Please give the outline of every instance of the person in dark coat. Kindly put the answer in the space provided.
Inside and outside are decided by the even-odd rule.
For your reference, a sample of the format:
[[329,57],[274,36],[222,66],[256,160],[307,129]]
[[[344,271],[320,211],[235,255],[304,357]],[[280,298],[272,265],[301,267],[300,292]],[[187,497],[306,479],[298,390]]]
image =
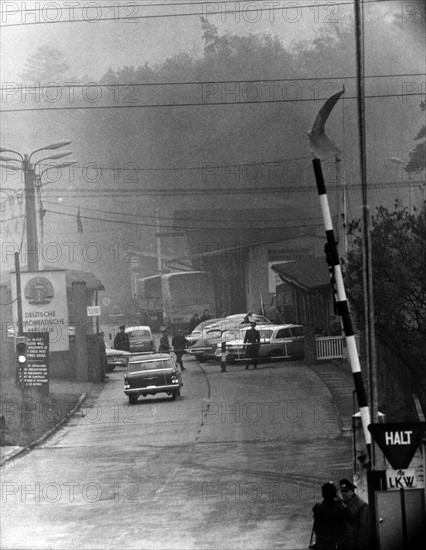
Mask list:
[[120,332],[116,334],[114,341],[114,348],[119,350],[130,351],[130,346],[129,337],[127,333],[125,333],[125,325],[122,325],[118,328],[120,328]]
[[182,330],[179,329],[177,334],[172,338],[172,345],[174,349],[174,353],[176,354],[176,361],[180,366],[182,371],[186,370],[183,364],[182,357],[188,344],[188,341],[182,333]]
[[345,507],[339,499],[336,486],[331,482],[326,482],[322,487],[323,502],[315,504],[313,508],[314,525],[313,529],[315,534],[315,550],[341,550],[345,549],[345,543],[347,535],[347,512]]
[[256,323],[251,321],[251,328],[246,331],[244,340],[246,357],[246,370],[250,369],[249,368],[250,360],[252,361],[254,369],[257,369],[258,359],[260,344],[260,332],[256,328]]
[[345,550],[371,550],[372,546],[372,530],[370,516],[370,510],[368,504],[355,493],[356,486],[349,479],[341,479],[339,484],[344,504],[347,510],[348,528],[348,535],[347,542],[345,546]]
[[170,349],[170,344],[168,334],[169,332],[167,328],[163,330],[163,333],[160,339],[159,348],[159,352],[169,353]]

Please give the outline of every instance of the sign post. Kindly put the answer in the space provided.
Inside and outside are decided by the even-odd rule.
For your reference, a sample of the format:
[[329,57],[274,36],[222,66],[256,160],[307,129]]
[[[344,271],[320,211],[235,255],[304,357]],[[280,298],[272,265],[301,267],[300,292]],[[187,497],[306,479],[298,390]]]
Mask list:
[[375,440],[393,469],[386,469],[386,490],[375,490],[375,502],[377,533],[379,539],[380,547],[391,550],[402,548],[421,548],[415,544],[425,540],[426,534],[426,517],[424,503],[424,489],[417,488],[416,469],[409,467],[426,431],[426,422],[393,422],[395,423],[371,424],[367,427]]

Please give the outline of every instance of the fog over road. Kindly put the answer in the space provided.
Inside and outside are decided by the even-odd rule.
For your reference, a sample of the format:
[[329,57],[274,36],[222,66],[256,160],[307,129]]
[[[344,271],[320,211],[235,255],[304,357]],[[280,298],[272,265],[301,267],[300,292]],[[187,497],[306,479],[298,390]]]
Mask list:
[[317,374],[301,363],[262,363],[257,371],[245,371],[242,365],[232,366],[223,374],[217,364],[209,363],[200,366],[194,359],[187,359],[181,398],[174,402],[165,396],[141,398],[136,406],[129,406],[122,387],[123,371],[111,373],[108,382],[94,391],[79,413],[44,445],[5,465],[1,471],[2,505],[2,549],[130,548],[253,549],[277,548],[300,549],[307,547],[312,523],[312,505],[319,499],[322,482],[348,476],[351,470],[351,437],[342,436],[342,423],[332,396]]

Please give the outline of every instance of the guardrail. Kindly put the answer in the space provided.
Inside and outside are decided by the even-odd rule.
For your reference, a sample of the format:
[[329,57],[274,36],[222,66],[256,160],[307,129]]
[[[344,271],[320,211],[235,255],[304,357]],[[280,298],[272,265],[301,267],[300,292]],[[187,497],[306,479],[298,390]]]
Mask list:
[[[346,349],[346,341],[344,336],[334,336],[322,337],[316,336],[315,340],[316,342],[316,359],[318,360],[333,359],[346,357],[347,352]],[[358,351],[359,353],[359,337],[357,334],[355,338]]]

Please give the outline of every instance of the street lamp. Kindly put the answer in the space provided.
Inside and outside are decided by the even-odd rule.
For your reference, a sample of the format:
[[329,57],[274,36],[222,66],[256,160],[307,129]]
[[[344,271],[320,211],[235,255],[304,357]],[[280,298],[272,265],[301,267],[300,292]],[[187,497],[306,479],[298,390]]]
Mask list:
[[[11,161],[20,162],[20,168],[24,172],[25,190],[25,213],[27,237],[27,245],[28,271],[39,271],[39,265],[37,251],[37,231],[35,183],[36,181],[35,168],[37,164],[43,160],[52,160],[62,158],[72,153],[70,152],[63,152],[54,154],[44,158],[31,165],[31,159],[37,152],[48,150],[55,150],[72,143],[68,140],[61,140],[61,141],[39,148],[28,154],[23,155],[19,152],[8,148],[0,148],[0,153],[13,153],[18,156],[20,160],[7,156],[0,155],[0,161],[10,162]],[[16,169],[16,167],[8,164],[4,166],[9,169]]]

